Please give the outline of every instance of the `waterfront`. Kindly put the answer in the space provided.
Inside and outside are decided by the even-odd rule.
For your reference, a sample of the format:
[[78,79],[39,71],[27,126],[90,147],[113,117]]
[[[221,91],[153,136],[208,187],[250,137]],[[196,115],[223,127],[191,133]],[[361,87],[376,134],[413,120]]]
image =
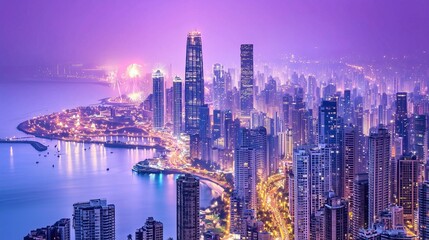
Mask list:
[[[45,157],[28,144],[0,144],[0,228],[6,240],[22,238],[29,230],[50,224],[63,217],[71,217],[73,202],[86,201],[92,198],[105,198],[116,205],[117,239],[125,239],[125,236],[144,224],[147,217],[152,216],[164,223],[166,237],[175,237],[176,205],[175,175],[137,175],[132,173],[131,169],[134,164],[154,154],[154,150],[108,149],[100,145],[36,139],[49,146],[49,155]],[[0,137],[26,136],[15,129],[19,123],[34,116],[51,113],[63,109],[94,104],[100,99],[114,94],[113,90],[103,85],[79,83],[67,83],[25,82],[7,83],[1,82],[0,93],[3,100],[0,105],[4,113],[0,119]],[[202,198],[202,205],[207,205],[211,199],[211,190],[203,185]],[[61,154],[59,158],[54,156],[56,144]],[[75,97],[79,91],[79,98]]]

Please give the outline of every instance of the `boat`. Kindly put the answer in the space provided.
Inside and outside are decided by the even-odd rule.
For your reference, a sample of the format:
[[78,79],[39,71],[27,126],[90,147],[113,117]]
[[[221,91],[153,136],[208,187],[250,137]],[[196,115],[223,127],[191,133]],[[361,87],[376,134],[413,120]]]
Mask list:
[[109,171],[111,169],[107,168],[106,171]]
[[164,168],[163,168],[157,164],[159,160],[160,159],[146,159],[142,161],[141,161],[135,165],[134,166],[132,170],[137,173],[145,174],[158,173],[162,173],[164,170]]

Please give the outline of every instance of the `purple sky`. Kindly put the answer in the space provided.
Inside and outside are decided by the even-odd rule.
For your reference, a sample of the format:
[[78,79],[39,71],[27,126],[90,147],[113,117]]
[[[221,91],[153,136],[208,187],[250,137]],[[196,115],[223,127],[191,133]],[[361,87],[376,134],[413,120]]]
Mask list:
[[218,0],[182,1],[152,0],[54,1],[30,0],[12,1],[0,0],[0,65],[42,64],[60,62],[87,62],[124,64],[134,62],[167,65],[172,63],[175,69],[183,69],[186,38],[187,31],[196,29],[202,31],[205,68],[216,62],[223,62],[226,66],[237,65],[239,58],[239,44],[253,42],[257,58],[265,60],[278,59],[281,53],[292,53],[326,57],[357,54],[368,56],[377,56],[387,54],[410,54],[429,49],[429,1],[387,1],[374,0],[302,1],[256,1]]

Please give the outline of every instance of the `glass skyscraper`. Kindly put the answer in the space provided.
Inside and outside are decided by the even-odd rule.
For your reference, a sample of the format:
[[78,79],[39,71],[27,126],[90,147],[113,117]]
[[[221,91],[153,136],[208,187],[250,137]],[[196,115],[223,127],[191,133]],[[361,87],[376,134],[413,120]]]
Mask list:
[[158,129],[164,127],[164,77],[160,70],[157,70],[153,75],[153,125],[155,129]]
[[181,78],[176,76],[173,81],[173,127],[173,131],[176,136],[180,134],[182,130],[182,82]]
[[203,66],[202,43],[201,37],[201,33],[195,31],[189,33],[187,37],[186,54],[185,77],[185,131],[189,134],[196,134],[199,129],[199,112],[200,108],[204,103],[204,87]]
[[254,85],[253,81],[254,76],[253,61],[253,44],[242,44],[240,49],[241,53],[241,72],[240,91],[241,113],[242,116],[250,116],[250,112],[252,111],[254,105],[253,100],[253,89]]
[[177,240],[196,240],[200,239],[199,209],[200,207],[200,188],[199,179],[189,174],[178,177],[177,182]]

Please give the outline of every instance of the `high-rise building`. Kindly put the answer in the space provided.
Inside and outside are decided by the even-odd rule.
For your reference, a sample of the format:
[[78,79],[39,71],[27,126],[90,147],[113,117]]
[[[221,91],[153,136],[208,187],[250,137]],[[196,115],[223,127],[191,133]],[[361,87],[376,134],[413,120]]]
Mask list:
[[419,183],[418,208],[418,218],[419,234],[419,238],[420,240],[424,240],[429,239],[429,181],[426,181],[420,184]]
[[380,126],[375,132],[371,133],[369,140],[369,225],[371,226],[375,221],[380,213],[388,207],[390,202],[390,135],[387,129]]
[[173,81],[173,110],[173,131],[174,135],[178,136],[182,131],[183,130],[182,123],[183,125],[182,114],[182,81],[180,77],[176,76]]
[[369,218],[368,213],[369,196],[368,198],[369,190],[369,182],[367,173],[361,173],[356,175],[354,182],[353,190],[353,194],[352,219],[351,227],[352,239],[358,239],[360,229],[366,229],[369,227],[368,222]]
[[244,200],[244,209],[252,209],[256,211],[257,204],[256,181],[256,156],[254,148],[245,147],[235,148],[234,166],[234,188],[237,193],[237,197]]
[[427,116],[425,115],[414,115],[411,122],[412,124],[411,132],[412,142],[413,143],[412,147],[412,151],[416,154],[417,158],[421,160],[427,159],[428,138],[427,125]]
[[404,153],[408,153],[409,149],[408,148],[409,141],[408,143],[408,130],[409,126],[408,125],[409,123],[407,113],[407,93],[405,92],[398,92],[396,95],[396,104],[395,125],[395,131],[396,135],[402,138],[402,153],[399,153],[399,155]]
[[213,109],[213,118],[212,135],[212,139],[215,144],[215,145],[219,146],[221,143],[217,141],[221,140],[219,139],[224,136],[224,124],[225,122],[224,111],[215,109],[214,111]]
[[200,108],[199,113],[199,130],[198,135],[200,139],[200,145],[201,159],[207,161],[211,159],[210,155],[211,151],[210,124],[210,119],[209,108],[207,104],[203,104]]
[[254,88],[254,75],[253,52],[253,44],[242,44],[240,49],[241,53],[241,69],[240,90],[241,112],[242,117],[243,116],[249,117],[251,112],[254,107],[253,98],[254,92],[253,94]]
[[194,134],[198,132],[199,128],[199,112],[200,108],[204,103],[204,86],[203,65],[202,44],[201,33],[195,31],[189,33],[187,37],[186,54],[185,77],[185,131],[189,134]]
[[159,69],[152,75],[153,81],[153,125],[155,129],[160,129],[164,127],[164,113],[165,109],[164,98],[164,76]]
[[199,179],[189,174],[181,175],[177,180],[177,240],[196,240],[200,239],[200,226],[199,219],[200,197],[200,188]]
[[331,192],[324,207],[324,214],[325,224],[324,228],[325,232],[325,239],[330,240],[337,240],[348,239],[349,234],[348,229],[348,206],[347,202],[343,199],[335,196],[333,192]]
[[213,101],[214,109],[218,109],[222,110],[226,109],[226,92],[225,73],[222,65],[218,63],[215,63],[213,67],[213,76],[214,74],[213,81]]
[[355,177],[355,168],[357,164],[358,157],[357,146],[358,137],[356,127],[348,126],[344,128],[342,137],[341,152],[342,154],[343,168],[340,175],[343,185],[343,192],[342,196],[348,201],[352,208],[353,201],[352,197],[353,193],[353,188]]
[[294,149],[293,162],[294,188],[294,215],[294,232],[295,240],[306,240],[310,239],[310,193],[311,192],[310,185],[310,157],[308,153],[305,148]]
[[161,222],[154,220],[154,218],[153,217],[149,217],[146,221],[144,226],[136,230],[135,235],[135,240],[163,240],[163,225]]
[[96,239],[111,240],[115,240],[115,206],[112,204],[107,204],[107,200],[98,199],[94,199],[87,202],[82,202],[73,204],[74,211],[73,216],[73,227],[75,230],[75,240],[91,240]]
[[66,218],[62,219],[61,219],[51,226],[49,226],[30,231],[28,235],[24,237],[24,240],[70,240],[70,219]]
[[418,202],[418,184],[420,176],[420,171],[421,163],[415,155],[403,155],[398,159],[396,168],[397,172],[397,191],[396,189],[398,204],[399,206],[403,207],[404,216],[404,220],[412,224],[414,218],[414,214],[417,210]]
[[323,100],[319,108],[319,143],[330,144],[336,144],[337,142],[337,103],[338,102],[334,101]]

